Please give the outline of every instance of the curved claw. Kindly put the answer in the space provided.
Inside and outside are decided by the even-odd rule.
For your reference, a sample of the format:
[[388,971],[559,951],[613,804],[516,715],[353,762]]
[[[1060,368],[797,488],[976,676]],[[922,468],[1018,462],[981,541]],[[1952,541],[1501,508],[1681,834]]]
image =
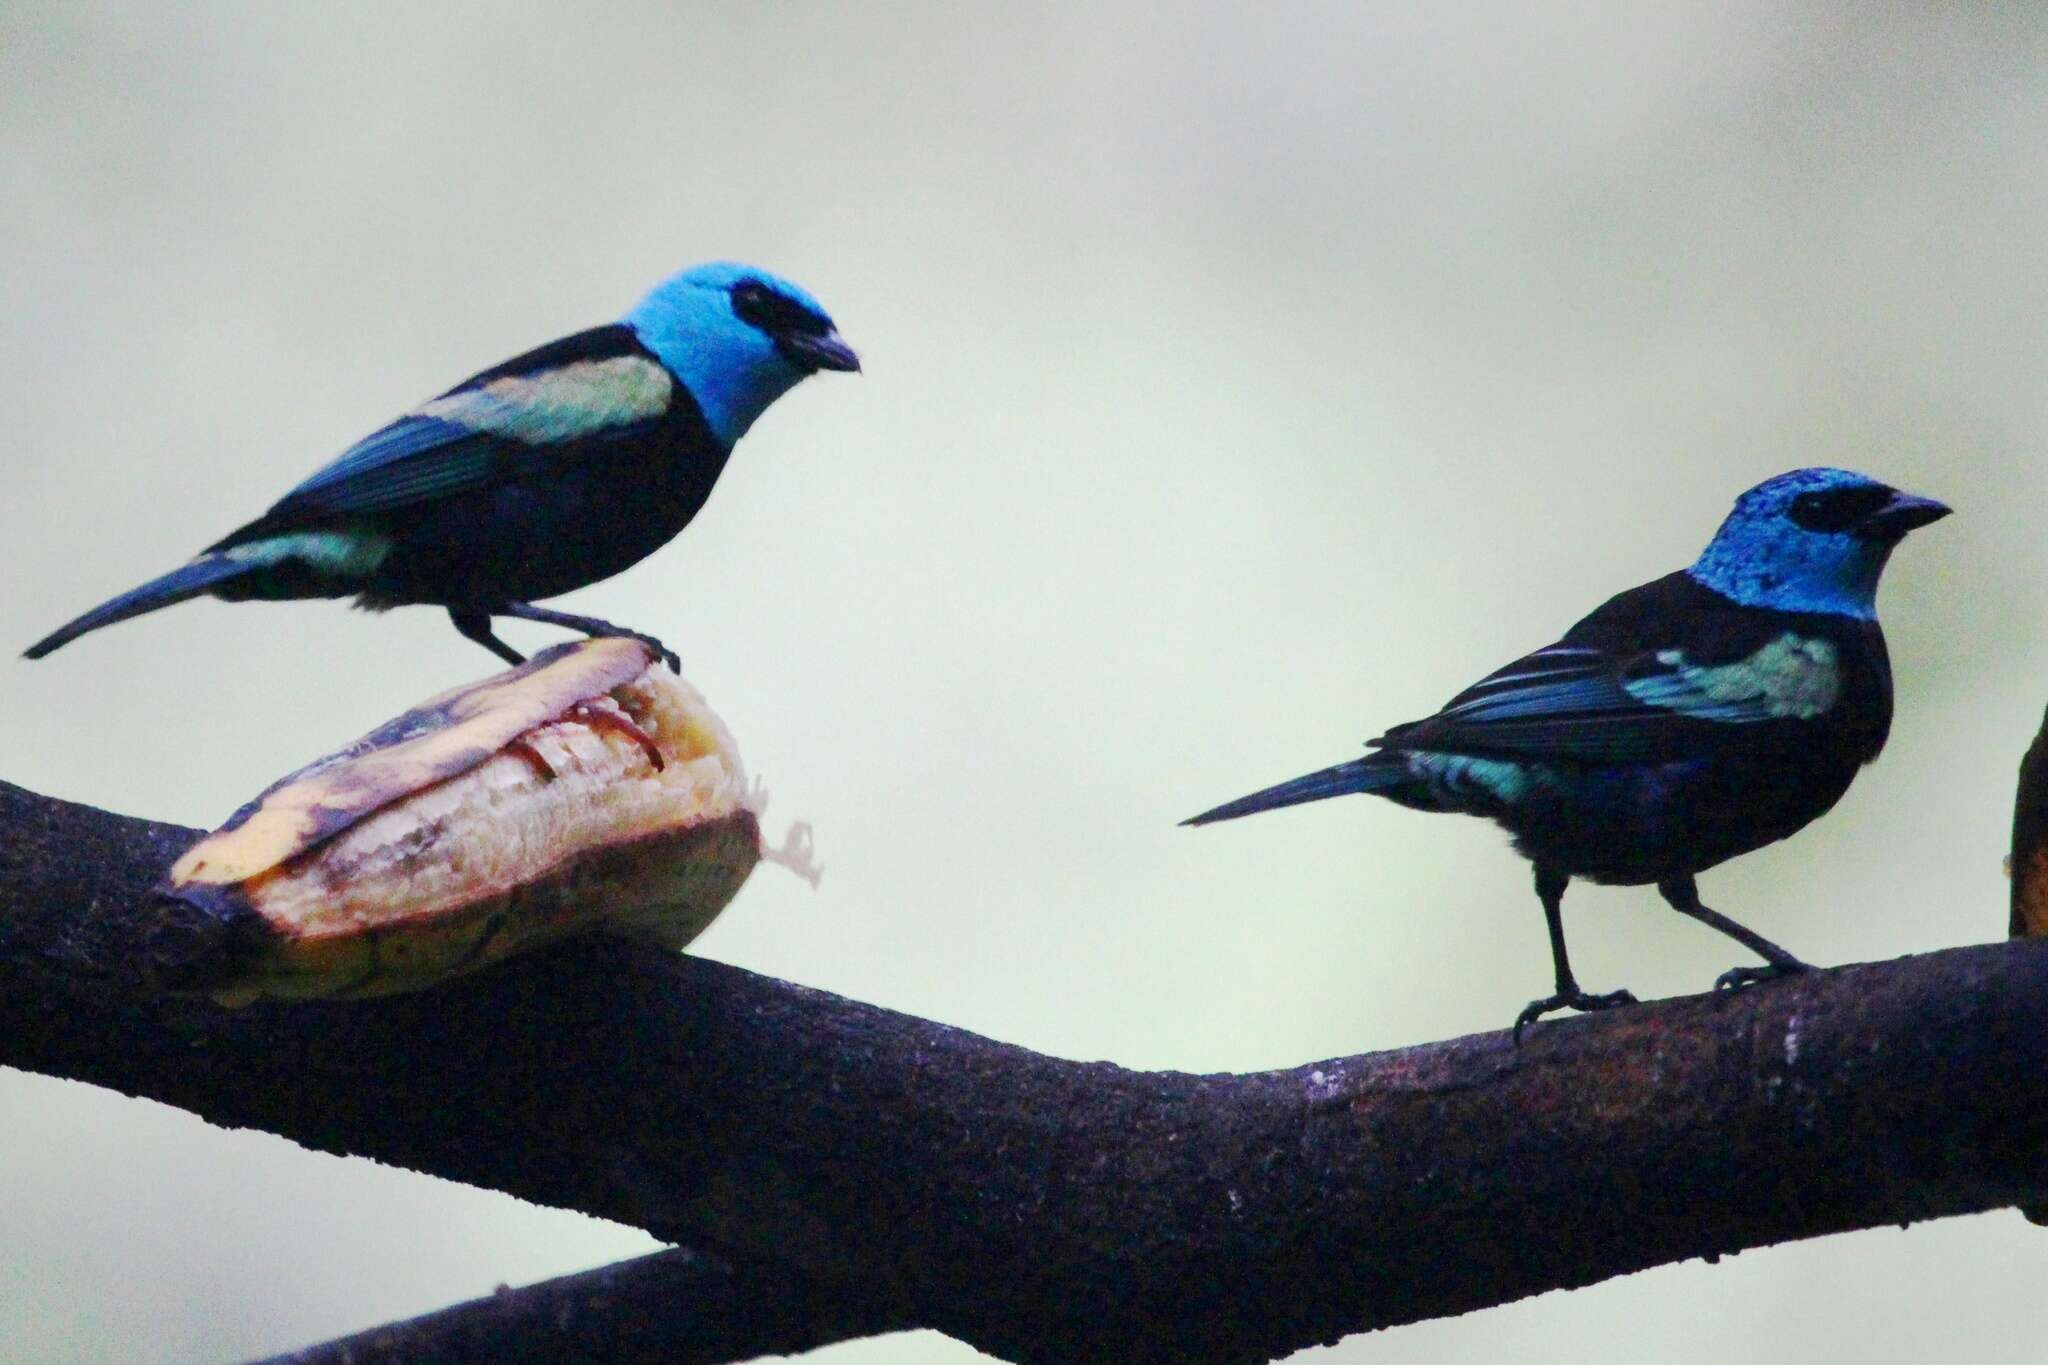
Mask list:
[[626,628],[611,626],[607,623],[596,623],[606,625],[605,630],[592,632],[592,638],[621,638],[633,640],[645,646],[676,675],[681,673],[679,655],[664,644],[658,637]]
[[1723,973],[1715,980],[1714,991],[1732,990],[1754,983],[1766,981],[1808,970],[1806,963],[1786,962],[1755,966],[1738,966]]
[[658,637],[621,627],[608,626],[604,631],[592,632],[592,638],[621,638],[633,640],[645,646],[674,673],[679,676],[681,672],[679,655],[664,644]]
[[679,655],[656,637],[635,631],[620,631],[619,634],[637,641],[648,647],[674,674],[681,675]]
[[1547,1013],[1562,1009],[1572,1009],[1584,1012],[1592,1012],[1632,1005],[1639,1003],[1630,991],[1623,989],[1597,995],[1578,990],[1563,992],[1532,1002],[1519,1013],[1512,1028],[1512,1038],[1515,1045],[1519,1046],[1523,1029]]

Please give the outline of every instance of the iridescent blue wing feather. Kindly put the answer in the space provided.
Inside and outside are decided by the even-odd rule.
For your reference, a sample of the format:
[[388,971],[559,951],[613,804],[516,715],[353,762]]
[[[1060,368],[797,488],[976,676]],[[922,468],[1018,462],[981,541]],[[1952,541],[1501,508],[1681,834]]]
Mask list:
[[602,451],[612,442],[649,429],[667,413],[676,388],[672,376],[640,344],[631,329],[616,324],[572,336],[486,371],[371,434],[293,489],[262,518],[214,547],[221,548],[338,518],[378,513],[450,496],[529,470],[538,462],[577,458]]
[[272,516],[293,511],[336,513],[367,513],[461,491],[488,481],[506,448],[505,439],[455,420],[409,415],[370,435],[296,487],[272,509]]
[[1836,641],[1781,620],[1760,631],[1762,621],[1745,620],[1737,629],[1702,632],[1712,643],[1618,650],[1568,641],[1533,653],[1497,671],[1460,694],[1435,716],[1394,729],[1374,743],[1377,747],[1600,764],[1652,762],[1700,756],[1726,746],[1759,741],[1765,727],[1811,723],[1834,709],[1843,689],[1842,659]]

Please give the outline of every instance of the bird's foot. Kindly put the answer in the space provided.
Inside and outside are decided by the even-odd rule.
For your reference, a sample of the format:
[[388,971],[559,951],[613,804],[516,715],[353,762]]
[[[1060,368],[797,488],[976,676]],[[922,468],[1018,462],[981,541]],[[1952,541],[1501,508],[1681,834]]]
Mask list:
[[630,638],[646,646],[675,674],[681,675],[679,655],[654,636],[632,631],[619,631],[619,635],[625,638]]
[[657,637],[630,629],[597,622],[603,628],[586,631],[592,639],[605,638],[630,639],[643,645],[648,649],[675,674],[681,675],[679,654],[669,648]]
[[578,631],[591,638],[615,638],[632,639],[646,647],[673,672],[680,675],[680,657],[654,636],[615,625],[602,619],[557,611],[521,602],[496,607],[494,613]]
[[679,654],[669,648],[656,636],[594,620],[590,623],[600,628],[585,630],[591,638],[617,638],[634,640],[647,648],[675,674],[681,675]]
[[1518,1047],[1524,1027],[1548,1013],[1564,1009],[1593,1012],[1638,1004],[1637,998],[1624,989],[1596,995],[1574,988],[1532,1002],[1519,1013],[1513,1026],[1513,1041]]
[[1723,973],[1715,979],[1714,988],[1716,993],[1811,970],[1808,965],[1794,958],[1759,966],[1738,966]]

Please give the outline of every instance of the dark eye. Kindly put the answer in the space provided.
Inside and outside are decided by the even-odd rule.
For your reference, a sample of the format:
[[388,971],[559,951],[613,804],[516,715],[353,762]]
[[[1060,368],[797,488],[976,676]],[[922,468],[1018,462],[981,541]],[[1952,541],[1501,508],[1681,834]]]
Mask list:
[[831,330],[830,320],[809,308],[755,280],[744,280],[732,287],[731,294],[734,313],[742,320],[771,336],[795,334],[821,336]]
[[1840,533],[1853,529],[1868,516],[1886,505],[1891,500],[1891,491],[1883,486],[1866,484],[1854,486],[1813,491],[1799,495],[1790,505],[1789,514],[1794,522],[1808,530],[1824,533]]

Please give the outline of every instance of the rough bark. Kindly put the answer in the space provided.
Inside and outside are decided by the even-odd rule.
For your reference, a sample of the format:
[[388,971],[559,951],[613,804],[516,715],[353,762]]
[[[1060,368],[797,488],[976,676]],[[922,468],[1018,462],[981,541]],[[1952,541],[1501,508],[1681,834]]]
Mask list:
[[1537,1026],[1517,1050],[1502,1032],[1241,1077],[1146,1073],[1056,1059],[730,967],[619,942],[582,941],[416,997],[230,1011],[157,995],[132,971],[152,924],[145,889],[191,834],[0,787],[0,1063],[87,1080],[243,1125],[634,1224],[664,1238],[879,1305],[892,1321],[937,1328],[1007,1359],[1252,1362],[1370,1328],[1444,1316],[1665,1263],[1809,1236],[2048,1199],[2048,942],[1989,945],[1813,974],[1717,998],[1694,997]]

